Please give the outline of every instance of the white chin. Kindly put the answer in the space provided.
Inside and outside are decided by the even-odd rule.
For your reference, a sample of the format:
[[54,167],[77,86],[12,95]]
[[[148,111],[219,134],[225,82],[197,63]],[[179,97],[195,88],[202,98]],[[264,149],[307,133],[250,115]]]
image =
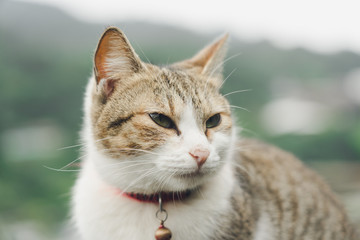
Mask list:
[[206,180],[211,176],[207,174],[184,174],[186,175],[181,175],[173,176],[165,183],[163,184],[162,191],[168,191],[173,192],[180,191],[184,191],[198,188],[199,187],[206,182]]

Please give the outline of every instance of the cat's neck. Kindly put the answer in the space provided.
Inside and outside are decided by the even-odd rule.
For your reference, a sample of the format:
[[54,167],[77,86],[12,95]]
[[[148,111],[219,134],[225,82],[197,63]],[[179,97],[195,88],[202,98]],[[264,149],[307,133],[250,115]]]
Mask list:
[[[227,162],[223,167],[216,175],[213,179],[203,185],[198,187],[194,189],[189,189],[181,191],[171,192],[160,192],[163,202],[180,202],[185,201],[196,198],[200,194],[202,198],[207,198],[207,195],[217,195],[219,190],[224,196],[230,194],[234,181],[233,169],[231,167],[231,162]],[[124,191],[122,189],[112,185],[101,178],[91,157],[88,157],[84,162],[83,168],[88,178],[95,180],[91,183],[95,184],[94,188],[100,189],[103,191],[110,193],[114,196],[131,200],[135,202],[150,202],[159,203],[159,193],[148,193],[136,192],[136,193]]]
[[[106,229],[110,236],[99,236],[99,239],[111,239],[111,233],[115,232],[119,236],[123,239],[147,239],[153,235],[159,224],[155,214],[159,206],[155,204],[143,203],[129,199],[120,195],[115,188],[104,182],[98,174],[90,156],[84,163],[83,169],[80,178],[77,183],[74,201],[78,202],[76,210],[76,217],[84,221],[91,219],[101,218],[100,224],[97,222],[90,222],[90,226],[82,229],[82,233],[90,238],[94,240],[99,228]],[[170,215],[165,225],[180,239],[187,239],[188,236],[195,236],[195,239],[210,239],[216,226],[214,224],[221,214],[226,213],[231,207],[231,195],[235,182],[235,178],[231,167],[231,163],[227,163],[223,167],[214,177],[207,182],[199,189],[191,193],[190,197],[182,201],[171,202],[165,203],[164,207]],[[141,232],[133,226],[142,226]]]
[[[201,198],[207,198],[207,195],[216,195],[218,194],[229,195],[235,180],[231,162],[227,162],[223,167],[215,176],[203,185],[195,189],[190,189],[182,191],[172,192],[161,192],[161,195],[164,202],[176,200],[180,202],[184,200],[194,199],[200,192]],[[111,195],[118,197],[136,200],[141,200],[149,202],[153,200],[146,200],[146,198],[153,198],[154,202],[158,202],[159,193],[138,193],[137,192],[138,196],[132,195],[132,192],[124,192],[119,188],[110,184],[103,180],[97,171],[94,163],[90,157],[84,161],[83,170],[83,174],[87,176],[87,178],[92,179],[92,183],[95,189],[100,189],[103,191],[111,193]]]
[[150,194],[137,193],[131,192],[124,192],[119,189],[118,188],[119,194],[120,194],[125,197],[126,197],[135,201],[146,203],[153,203],[158,204],[160,199],[163,203],[170,202],[182,201],[187,199],[187,198],[191,196],[191,195],[194,190],[189,190],[177,192],[162,192]]

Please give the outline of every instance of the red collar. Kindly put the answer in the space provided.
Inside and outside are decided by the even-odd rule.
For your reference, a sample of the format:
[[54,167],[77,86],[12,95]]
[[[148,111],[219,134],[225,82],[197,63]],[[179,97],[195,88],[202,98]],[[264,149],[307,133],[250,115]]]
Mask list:
[[[122,193],[122,195],[134,200],[141,202],[155,203],[159,203],[159,193],[151,194],[148,195],[140,193],[129,193],[125,192],[127,193]],[[187,191],[179,192],[161,192],[161,198],[163,203],[167,202],[171,202],[184,200],[190,196],[192,191],[188,190]]]

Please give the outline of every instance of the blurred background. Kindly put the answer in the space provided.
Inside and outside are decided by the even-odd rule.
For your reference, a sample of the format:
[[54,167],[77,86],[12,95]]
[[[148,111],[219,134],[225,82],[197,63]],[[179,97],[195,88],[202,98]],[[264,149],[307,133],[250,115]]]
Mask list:
[[[360,33],[358,29],[359,18],[357,1],[286,1],[282,0],[266,1],[233,1],[225,0],[215,3],[207,1],[132,1],[126,4],[121,1],[87,1],[54,0],[22,1],[0,0],[0,235],[0,239],[11,240],[73,239],[71,226],[68,222],[70,191],[77,173],[76,167],[65,167],[65,171],[56,171],[70,163],[79,161],[79,146],[69,147],[78,144],[78,133],[81,127],[83,93],[88,79],[91,74],[93,52],[99,38],[106,26],[115,25],[123,30],[142,59],[155,64],[167,64],[190,57],[205,45],[226,31],[231,35],[228,58],[225,67],[226,82],[221,90],[233,104],[243,107],[250,111],[235,110],[239,125],[243,127],[243,136],[265,140],[292,152],[323,176],[340,195],[352,219],[360,226]],[[239,93],[231,93],[239,90],[247,90]]]

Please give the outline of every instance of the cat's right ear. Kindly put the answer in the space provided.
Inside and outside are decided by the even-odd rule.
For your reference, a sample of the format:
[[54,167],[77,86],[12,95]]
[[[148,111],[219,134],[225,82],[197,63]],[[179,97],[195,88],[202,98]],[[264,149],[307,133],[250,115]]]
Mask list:
[[97,87],[98,90],[103,92],[108,98],[114,90],[115,85],[115,81],[120,81],[139,71],[142,67],[141,61],[131,46],[125,35],[117,28],[113,27],[109,27],[103,34],[99,42],[95,53],[94,64],[94,70]]
[[185,60],[184,63],[191,67],[195,67],[199,69],[202,74],[208,76],[222,76],[223,66],[224,60],[227,50],[227,44],[228,34],[225,34],[214,42],[204,48],[189,60]]

